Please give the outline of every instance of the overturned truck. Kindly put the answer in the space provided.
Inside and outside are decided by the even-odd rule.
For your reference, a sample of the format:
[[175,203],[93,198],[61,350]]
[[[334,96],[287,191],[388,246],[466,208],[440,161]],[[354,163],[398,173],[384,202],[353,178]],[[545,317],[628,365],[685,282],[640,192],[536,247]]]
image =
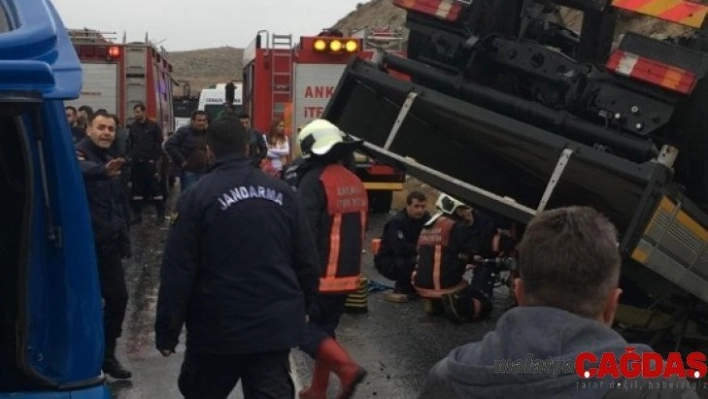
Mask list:
[[[624,317],[632,329],[650,332],[657,338],[672,330],[678,338],[691,332],[707,335],[705,309],[708,298],[708,45],[705,22],[707,6],[685,1],[654,1],[657,7],[642,7],[646,2],[615,0],[565,0],[543,1],[507,0],[394,0],[394,4],[407,10],[406,26],[410,31],[406,58],[382,51],[372,62],[352,59],[323,115],[365,143],[365,151],[441,190],[523,226],[540,210],[567,205],[590,205],[609,215],[620,231],[619,243],[627,262],[623,267]],[[661,40],[629,32],[617,35],[617,22],[631,12],[648,14],[639,17],[660,18],[692,28],[689,35]],[[584,15],[579,33],[567,28],[560,17],[561,6]],[[393,78],[392,71],[410,77],[406,79]]]

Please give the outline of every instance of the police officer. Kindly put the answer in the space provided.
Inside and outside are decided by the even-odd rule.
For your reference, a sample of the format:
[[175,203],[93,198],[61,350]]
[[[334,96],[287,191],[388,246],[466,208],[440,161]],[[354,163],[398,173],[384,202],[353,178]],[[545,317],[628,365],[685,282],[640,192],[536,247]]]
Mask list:
[[384,299],[391,302],[404,303],[416,297],[417,295],[411,283],[411,277],[417,261],[417,244],[419,235],[423,225],[429,220],[430,215],[426,210],[427,200],[425,195],[418,191],[412,191],[407,196],[405,209],[398,211],[386,224],[383,230],[380,247],[374,258],[374,264],[378,271],[385,277],[395,281],[394,292],[385,294]]
[[339,398],[350,398],[356,387],[366,375],[366,371],[352,360],[345,350],[335,339],[335,331],[344,312],[347,295],[357,291],[361,273],[361,258],[368,207],[367,193],[359,178],[341,163],[360,143],[356,142],[345,142],[343,133],[336,126],[325,120],[314,120],[304,127],[298,136],[298,142],[303,160],[299,169],[302,173],[296,180],[300,182],[297,188],[298,198],[303,207],[317,244],[319,255],[320,277],[319,296],[310,309],[309,340],[301,348],[316,360],[311,386],[300,394],[300,398],[322,398],[326,396],[330,372],[334,372],[340,379],[341,390]]
[[444,312],[451,321],[460,321],[477,320],[488,316],[492,309],[491,295],[493,287],[492,269],[482,266],[476,269],[470,286],[464,276],[468,264],[491,255],[492,249],[491,245],[497,232],[492,220],[451,196],[442,193],[436,203],[437,212],[421,230],[418,242],[418,262],[413,275],[413,285],[420,296],[426,299],[426,313],[437,314]]
[[137,104],[134,109],[135,122],[129,126],[130,154],[132,165],[132,175],[131,179],[133,194],[132,198],[133,202],[134,222],[138,223],[142,222],[142,207],[144,202],[149,201],[153,202],[156,209],[158,226],[164,222],[165,210],[163,191],[160,186],[160,172],[159,167],[161,163],[163,152],[162,146],[163,140],[162,130],[158,123],[148,118],[145,105]]
[[122,185],[119,179],[120,172],[125,162],[123,158],[113,158],[110,154],[111,146],[115,139],[116,124],[113,116],[102,110],[89,116],[86,137],[76,145],[76,151],[85,184],[91,215],[102,295],[104,302],[104,323],[105,345],[103,371],[114,378],[123,379],[131,378],[131,372],[123,367],[115,356],[116,340],[122,335],[122,324],[124,319],[128,298],[122,260],[131,256],[130,243],[127,231],[126,209],[128,204],[122,192]]
[[205,176],[179,196],[164,252],[156,318],[156,347],[166,357],[174,352],[184,322],[187,330],[186,351],[178,385],[186,399],[225,399],[240,379],[246,399],[293,398],[295,393],[289,374],[289,350],[304,343],[307,331],[306,312],[317,295],[319,276],[316,245],[294,194],[284,182],[274,179],[252,165],[248,156],[249,135],[236,118],[225,118],[212,123],[207,131],[207,149],[214,163]]

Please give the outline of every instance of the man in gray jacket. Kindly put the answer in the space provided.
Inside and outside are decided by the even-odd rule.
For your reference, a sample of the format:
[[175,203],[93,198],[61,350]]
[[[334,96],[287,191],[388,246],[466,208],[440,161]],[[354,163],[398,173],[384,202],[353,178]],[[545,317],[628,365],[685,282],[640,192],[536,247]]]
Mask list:
[[[640,344],[630,344],[611,328],[621,292],[619,285],[621,258],[616,240],[617,230],[603,215],[588,207],[568,207],[542,212],[531,221],[519,246],[520,278],[515,281],[514,292],[520,306],[507,311],[498,321],[495,331],[488,333],[481,341],[458,347],[432,368],[419,399],[524,398],[698,398],[696,390],[701,384],[674,377],[667,379],[640,379],[607,378],[583,378],[576,373],[575,363],[579,354],[590,352],[599,360],[603,353],[614,353],[617,360],[632,346],[636,354],[654,351],[650,347]],[[583,363],[589,369],[598,364]]]

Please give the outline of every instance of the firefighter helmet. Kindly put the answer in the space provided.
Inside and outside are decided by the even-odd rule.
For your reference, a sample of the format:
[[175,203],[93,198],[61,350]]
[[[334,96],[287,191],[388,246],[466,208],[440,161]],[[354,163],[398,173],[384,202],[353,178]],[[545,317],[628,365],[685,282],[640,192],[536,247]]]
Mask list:
[[328,154],[336,145],[350,142],[345,139],[345,133],[340,130],[337,126],[326,120],[322,119],[315,119],[303,127],[299,132],[297,140],[303,158],[307,158],[312,155],[321,156]]
[[453,215],[456,210],[460,207],[470,207],[462,202],[447,194],[442,193],[438,198],[436,204],[436,208],[445,214],[449,215]]
[[436,207],[438,210],[438,212],[430,218],[426,224],[426,226],[431,225],[441,216],[444,215],[453,216],[456,210],[461,207],[469,207],[469,206],[449,195],[441,192],[436,202]]

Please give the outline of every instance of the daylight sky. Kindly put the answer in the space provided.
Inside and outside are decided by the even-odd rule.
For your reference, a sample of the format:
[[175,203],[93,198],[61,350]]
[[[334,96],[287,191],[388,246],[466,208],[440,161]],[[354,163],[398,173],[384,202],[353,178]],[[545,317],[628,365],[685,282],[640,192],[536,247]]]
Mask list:
[[147,31],[152,41],[160,43],[169,51],[177,51],[226,46],[245,47],[255,38],[257,31],[264,29],[279,34],[293,34],[296,39],[303,35],[317,34],[323,28],[329,27],[355,9],[357,3],[364,3],[369,0],[159,0],[51,0],[68,28],[87,28],[117,33],[116,37],[120,40],[126,31],[128,41],[143,40]]

